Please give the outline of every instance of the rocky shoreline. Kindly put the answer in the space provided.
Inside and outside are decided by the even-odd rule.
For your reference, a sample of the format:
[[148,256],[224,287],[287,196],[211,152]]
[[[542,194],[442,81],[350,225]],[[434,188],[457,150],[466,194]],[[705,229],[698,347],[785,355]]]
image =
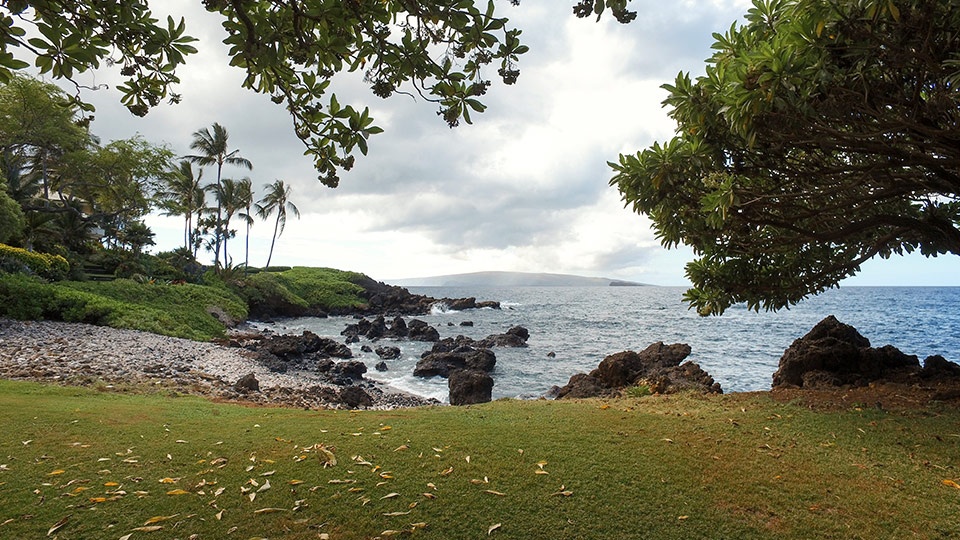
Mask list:
[[[197,395],[218,400],[302,408],[349,408],[349,396],[341,396],[346,388],[360,388],[371,398],[364,408],[383,409],[428,405],[438,403],[366,380],[344,387],[331,383],[322,375],[308,371],[292,370],[282,373],[272,372],[246,350],[137,331],[75,323],[0,319],[0,379],[27,380],[96,387],[121,391],[131,387],[135,390]],[[259,389],[252,391],[239,381],[252,375]]]

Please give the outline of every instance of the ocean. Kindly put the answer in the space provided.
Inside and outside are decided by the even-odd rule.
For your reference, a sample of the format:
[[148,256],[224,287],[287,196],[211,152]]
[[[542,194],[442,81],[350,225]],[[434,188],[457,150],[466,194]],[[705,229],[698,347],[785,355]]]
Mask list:
[[[784,350],[826,316],[834,315],[842,322],[853,326],[876,347],[890,344],[922,360],[935,353],[960,363],[960,287],[846,287],[831,290],[778,313],[749,311],[743,306],[735,306],[719,317],[700,317],[682,302],[683,287],[643,287],[530,287],[484,288],[409,287],[410,292],[438,298],[472,298],[501,301],[502,310],[484,309],[455,312],[438,305],[430,315],[416,317],[437,328],[442,337],[466,336],[479,339],[519,325],[529,329],[528,348],[496,348],[493,399],[505,397],[530,399],[542,396],[554,386],[564,386],[572,374],[591,371],[607,355],[626,350],[640,350],[657,341],[689,344],[693,350],[688,360],[696,362],[729,392],[767,390]],[[364,340],[351,346],[355,356],[368,366],[366,377],[418,395],[447,400],[447,380],[413,378],[414,365],[431,343],[385,340],[380,343],[401,347],[402,358],[386,361],[389,371],[379,372],[373,368],[380,360],[375,353],[361,353],[362,344],[377,346]],[[298,333],[307,330],[342,341],[341,331],[354,320],[349,317],[287,319],[259,326],[283,333]],[[460,325],[468,320],[473,326]]]

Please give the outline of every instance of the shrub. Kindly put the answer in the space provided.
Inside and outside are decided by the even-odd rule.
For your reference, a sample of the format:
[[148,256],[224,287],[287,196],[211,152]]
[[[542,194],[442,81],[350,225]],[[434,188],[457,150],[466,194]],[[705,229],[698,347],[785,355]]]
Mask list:
[[32,252],[21,248],[12,247],[5,244],[0,244],[0,268],[5,270],[32,273],[44,278],[53,280],[64,279],[70,271],[70,264],[63,256]]

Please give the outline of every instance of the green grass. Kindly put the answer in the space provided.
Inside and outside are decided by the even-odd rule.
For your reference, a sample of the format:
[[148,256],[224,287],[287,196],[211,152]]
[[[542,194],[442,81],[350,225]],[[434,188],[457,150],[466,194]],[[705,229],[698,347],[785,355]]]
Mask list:
[[354,282],[365,276],[358,273],[326,268],[295,267],[281,272],[261,272],[245,277],[242,281],[242,286],[236,287],[236,291],[256,310],[255,306],[259,304],[285,305],[294,306],[310,310],[330,311],[360,307],[366,303],[360,296],[364,288]]
[[47,283],[24,275],[0,275],[0,315],[18,319],[47,319],[87,323],[147,331],[163,335],[206,341],[224,334],[225,326],[207,312],[212,306],[241,321],[247,316],[247,307],[240,298],[225,289],[191,284],[173,285],[154,283],[140,283],[130,280],[118,280],[107,282],[75,282],[67,281]]
[[[508,538],[955,538],[960,536],[960,491],[943,480],[960,481],[960,411],[949,409],[894,413],[866,409],[824,414],[773,402],[765,395],[647,397],[606,402],[502,401],[467,408],[441,407],[380,412],[310,411],[225,405],[189,397],[131,396],[92,390],[0,381],[0,405],[5,415],[0,444],[0,538],[38,538],[66,519],[51,535],[60,538],[245,538],[371,538],[401,531],[404,537],[434,539],[489,537]],[[338,464],[326,468],[318,444],[334,453]],[[138,527],[164,527],[151,534]]]

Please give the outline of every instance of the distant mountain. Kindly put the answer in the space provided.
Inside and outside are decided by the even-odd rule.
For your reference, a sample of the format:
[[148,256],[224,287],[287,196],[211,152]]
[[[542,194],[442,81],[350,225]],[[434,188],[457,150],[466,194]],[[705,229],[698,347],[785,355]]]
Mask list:
[[466,287],[505,287],[528,286],[604,287],[611,286],[646,286],[646,284],[606,278],[587,277],[563,274],[511,272],[490,271],[460,274],[415,278],[392,280],[388,283],[407,287],[418,286]]

